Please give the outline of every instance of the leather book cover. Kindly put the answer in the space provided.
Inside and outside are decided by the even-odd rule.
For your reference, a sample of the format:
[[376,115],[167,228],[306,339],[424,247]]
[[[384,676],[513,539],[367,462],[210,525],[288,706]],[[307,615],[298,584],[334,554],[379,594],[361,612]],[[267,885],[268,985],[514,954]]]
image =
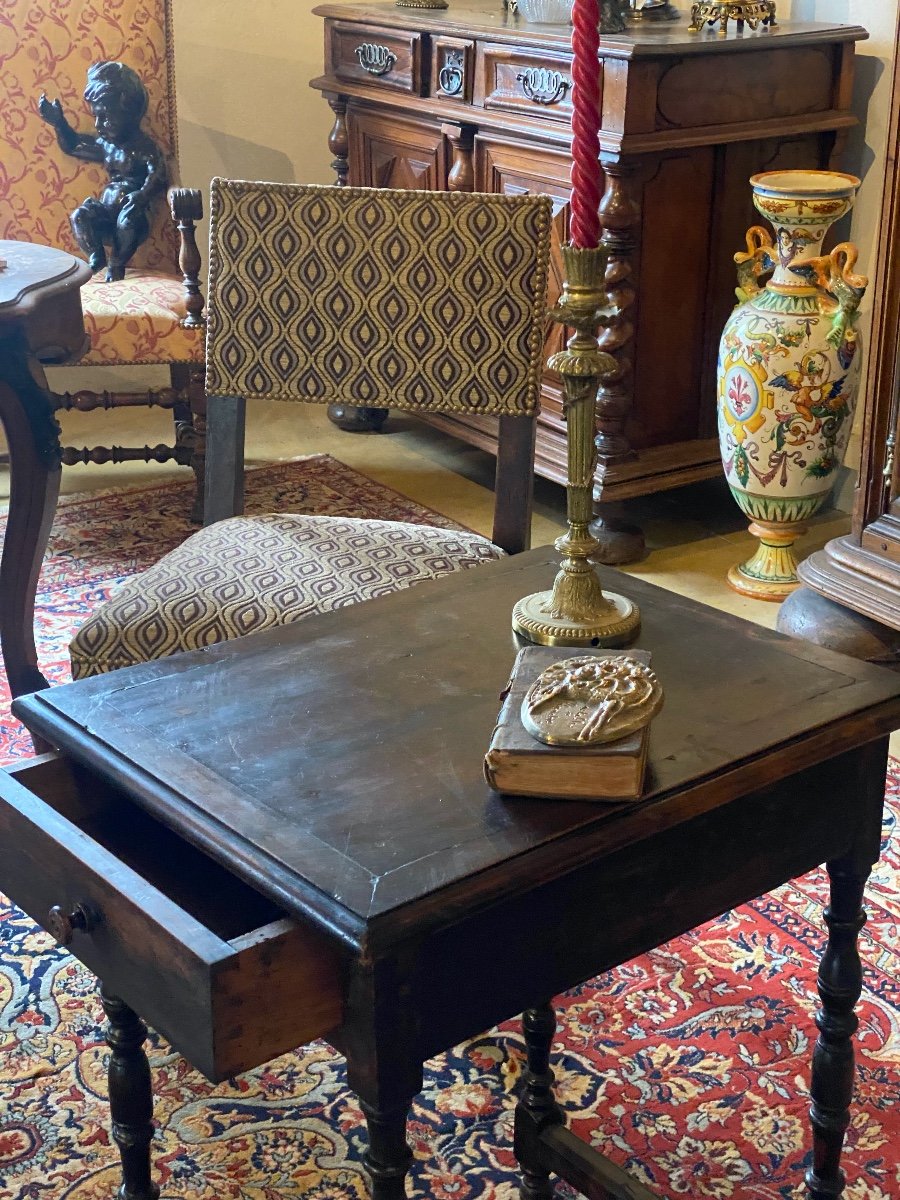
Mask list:
[[520,710],[525,694],[539,674],[554,663],[576,656],[607,658],[631,657],[649,666],[651,654],[643,650],[614,651],[540,646],[526,646],[518,652],[499,715],[484,762],[485,778],[493,790],[507,794],[571,799],[608,800],[639,799],[642,792],[651,726],[613,742],[581,748],[551,746],[537,740],[522,725]]

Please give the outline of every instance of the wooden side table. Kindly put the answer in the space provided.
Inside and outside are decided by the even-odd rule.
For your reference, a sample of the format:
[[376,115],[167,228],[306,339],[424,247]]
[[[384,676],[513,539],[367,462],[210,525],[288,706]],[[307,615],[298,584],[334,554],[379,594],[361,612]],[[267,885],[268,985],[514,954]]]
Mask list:
[[[14,713],[61,751],[0,775],[0,887],[103,979],[111,1048],[110,1102],[129,1200],[154,1200],[150,1161],[152,1100],[140,1013],[213,1081],[243,1071],[319,1035],[343,1051],[368,1122],[374,1199],[403,1200],[410,1159],[404,1124],[427,1058],[523,1010],[530,1063],[516,1121],[516,1147],[530,1200],[550,1198],[553,1171],[593,1197],[650,1200],[648,1188],[578,1144],[565,1128],[547,1076],[554,996],[826,861],[831,879],[828,941],[819,976],[821,1007],[812,1078],[813,1165],[806,1178],[810,1200],[836,1200],[843,1188],[840,1158],[852,1091],[854,1007],[862,986],[856,943],[865,880],[879,852],[888,732],[900,723],[900,677],[775,634],[627,577],[608,582],[640,603],[644,620],[641,638],[667,691],[667,703],[651,729],[648,797],[635,806],[500,797],[487,790],[481,763],[515,651],[509,617],[515,599],[551,585],[557,556],[547,547],[278,630],[41,692],[15,702]],[[486,977],[490,987],[460,986]]]
[[33,631],[35,591],[58,496],[61,469],[59,431],[42,366],[76,361],[87,349],[79,289],[92,275],[87,264],[68,253],[46,246],[0,240],[0,360],[0,417],[8,443],[11,477],[9,511],[0,567],[0,641],[10,690],[13,696],[48,686],[38,668]]

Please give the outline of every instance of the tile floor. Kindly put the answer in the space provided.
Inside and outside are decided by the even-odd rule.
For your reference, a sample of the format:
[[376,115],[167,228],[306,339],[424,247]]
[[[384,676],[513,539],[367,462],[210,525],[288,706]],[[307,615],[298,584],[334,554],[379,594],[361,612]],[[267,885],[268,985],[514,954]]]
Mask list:
[[[257,402],[248,409],[247,453],[250,464],[324,451],[376,479],[478,531],[489,534],[492,508],[491,486],[493,459],[402,414],[392,415],[383,433],[376,435],[346,434],[332,427],[321,407]],[[753,543],[722,479],[713,480],[629,502],[628,509],[645,529],[649,551],[644,561],[625,568],[647,580],[773,628],[778,606],[742,597],[728,588],[723,579],[729,565],[750,553]],[[64,415],[64,440],[72,444],[87,443],[153,444],[170,439],[169,416],[150,410],[121,410],[113,413]],[[129,464],[105,467],[73,467],[64,470],[63,491],[80,491],[184,477],[185,468],[155,464]],[[550,542],[564,526],[565,499],[562,487],[537,480],[533,544]],[[806,554],[848,529],[849,517],[833,510],[818,517],[799,546]],[[81,371],[75,386],[95,386]],[[6,485],[6,472],[0,474],[0,490]],[[115,386],[105,380],[98,386]]]

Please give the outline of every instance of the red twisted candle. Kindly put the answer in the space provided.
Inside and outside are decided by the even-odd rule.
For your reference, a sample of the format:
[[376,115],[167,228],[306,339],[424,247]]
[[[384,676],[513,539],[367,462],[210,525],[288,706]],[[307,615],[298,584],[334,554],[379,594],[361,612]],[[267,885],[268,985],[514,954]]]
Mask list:
[[573,137],[571,181],[572,185],[570,237],[572,244],[579,248],[592,248],[599,245],[601,233],[599,210],[602,192],[599,158],[600,99],[599,34],[599,0],[574,0],[572,13],[573,27],[572,41],[573,53],[573,110],[572,121]]

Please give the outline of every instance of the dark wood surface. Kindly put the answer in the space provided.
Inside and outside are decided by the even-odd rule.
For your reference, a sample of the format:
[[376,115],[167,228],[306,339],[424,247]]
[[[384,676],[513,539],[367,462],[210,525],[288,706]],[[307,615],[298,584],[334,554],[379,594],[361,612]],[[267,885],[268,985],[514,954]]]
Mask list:
[[[825,861],[832,880],[829,938],[819,979],[822,1006],[812,1074],[814,1166],[807,1179],[809,1200],[835,1200],[843,1188],[839,1159],[851,1099],[853,1011],[861,983],[855,946],[864,881],[879,852],[888,732],[900,723],[900,677],[781,636],[610,571],[606,583],[642,605],[641,646],[650,650],[668,699],[652,727],[647,801],[621,806],[498,797],[487,788],[480,768],[515,649],[509,622],[514,600],[551,582],[557,558],[544,548],[289,627],[21,698],[13,710],[63,752],[0,780],[0,883],[36,917],[59,929],[90,899],[99,911],[91,929],[75,929],[70,948],[106,975],[112,1023],[129,1026],[116,1103],[142,1148],[122,1155],[126,1171],[150,1200],[145,1137],[148,1086],[133,1012],[147,1016],[212,1077],[225,1065],[261,1063],[280,1045],[322,1034],[347,1055],[348,1077],[368,1120],[373,1200],[403,1200],[410,1159],[404,1123],[427,1057],[524,1010],[531,1068],[516,1122],[516,1145],[532,1200],[549,1197],[548,1172],[557,1172],[599,1200],[646,1200],[649,1192],[575,1140],[560,1122],[546,1070],[551,997]],[[204,1004],[184,1005],[185,975]]]
[[482,779],[482,759],[516,649],[508,618],[515,598],[550,584],[557,558],[546,549],[296,626],[65,686],[17,702],[14,711],[32,728],[118,782],[168,824],[191,834],[254,881],[267,879],[290,910],[371,935],[377,925],[398,934],[434,920],[437,892],[464,890],[477,874],[483,902],[501,897],[516,876],[528,880],[532,854],[549,865],[585,860],[597,845],[623,845],[713,808],[727,788],[747,791],[784,771],[826,759],[858,741],[890,730],[900,714],[900,681],[882,671],[805,646],[630,578],[615,581],[643,610],[640,645],[650,650],[668,699],[652,730],[647,805],[632,810],[494,796]]
[[[603,204],[604,242],[611,252],[607,293],[621,314],[603,336],[604,348],[616,356],[620,370],[600,391],[596,500],[602,505],[716,475],[720,470],[714,413],[716,351],[719,335],[734,301],[734,252],[743,246],[746,227],[757,222],[747,181],[753,172],[780,168],[839,166],[845,134],[856,122],[851,110],[854,43],[867,35],[859,26],[785,22],[770,31],[689,34],[686,15],[673,24],[643,23],[602,40],[601,150],[605,175]],[[499,0],[471,0],[441,11],[400,8],[390,3],[327,4],[315,9],[325,23],[324,69],[311,84],[326,96],[337,118],[330,139],[337,181],[371,186],[504,192],[541,191],[554,197],[554,262],[549,299],[554,303],[563,279],[559,245],[568,235],[571,79],[570,27],[532,24],[503,11]],[[535,456],[538,473],[563,483],[567,465],[560,379],[546,373]],[[426,420],[485,449],[495,446],[495,429],[477,418],[430,414]],[[597,526],[606,562],[623,562],[640,556],[642,540]],[[392,70],[376,76],[361,68],[355,49],[364,44],[383,45],[397,56]],[[559,74],[560,94],[550,102],[535,102],[527,92],[533,74],[543,69]],[[457,94],[447,95],[440,72],[451,60],[464,74]],[[563,329],[548,331],[546,355],[560,348]]]
[[[865,387],[858,401],[864,406],[859,475],[850,534],[833,540],[802,563],[798,573],[804,587],[792,596],[790,607],[778,627],[857,656],[881,655],[900,664],[900,451],[900,404],[897,399],[900,382],[900,174],[897,169],[897,147],[900,136],[900,58],[894,64],[879,235],[871,266],[873,275],[871,344]],[[884,626],[874,649],[868,625],[856,619],[858,614]],[[832,607],[821,603],[821,599],[834,602]]]

